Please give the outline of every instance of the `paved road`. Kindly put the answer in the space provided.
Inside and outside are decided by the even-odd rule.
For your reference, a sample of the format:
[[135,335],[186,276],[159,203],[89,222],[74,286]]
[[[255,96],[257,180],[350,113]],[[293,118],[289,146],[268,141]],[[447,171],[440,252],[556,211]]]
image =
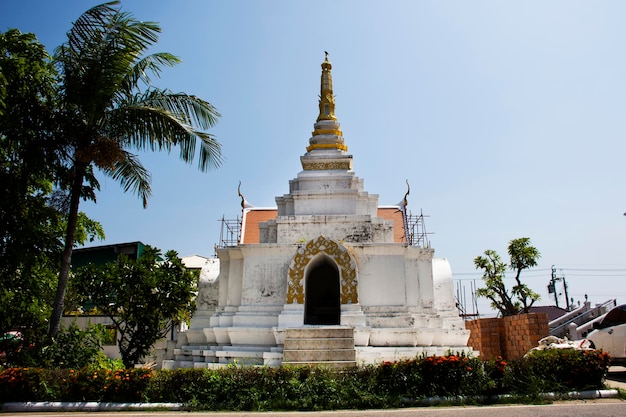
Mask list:
[[113,412],[39,413],[2,414],[2,416],[36,417],[48,417],[60,415],[71,417],[127,417],[131,416],[146,417],[310,417],[314,416],[351,417],[445,417],[449,416],[458,417],[500,417],[504,415],[511,417],[621,417],[626,416],[626,402],[615,399],[604,399],[589,401],[570,401],[548,405],[519,405],[476,407],[442,407],[416,408],[396,410],[374,410],[311,412],[274,412],[264,413],[242,412],[219,412],[199,413],[177,412]]

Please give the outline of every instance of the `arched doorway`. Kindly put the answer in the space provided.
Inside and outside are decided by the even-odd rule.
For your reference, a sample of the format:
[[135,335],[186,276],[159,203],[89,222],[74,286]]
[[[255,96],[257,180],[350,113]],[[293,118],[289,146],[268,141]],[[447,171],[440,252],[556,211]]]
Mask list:
[[306,275],[305,286],[305,301],[304,324],[317,325],[340,325],[340,284],[339,271],[337,265],[327,257],[323,256],[313,262]]
[[312,265],[318,265],[314,261],[315,259],[320,260],[319,256],[324,256],[338,268],[340,278],[340,304],[358,304],[358,286],[356,262],[348,250],[338,242],[320,235],[320,236],[307,242],[304,246],[298,248],[289,266],[286,299],[286,304],[304,304],[305,277],[312,269]]

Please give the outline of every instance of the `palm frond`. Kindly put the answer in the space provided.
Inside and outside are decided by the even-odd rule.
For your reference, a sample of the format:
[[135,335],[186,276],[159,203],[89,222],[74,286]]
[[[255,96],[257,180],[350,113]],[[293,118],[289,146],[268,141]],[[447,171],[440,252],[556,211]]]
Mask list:
[[193,128],[183,123],[167,110],[135,104],[130,104],[116,109],[109,113],[108,125],[112,135],[116,135],[122,147],[126,148],[131,147],[140,150],[160,151],[164,150],[169,152],[171,148],[190,135],[193,135]]
[[130,95],[137,88],[140,81],[147,85],[151,85],[151,79],[148,73],[150,72],[159,78],[163,66],[167,66],[171,67],[181,62],[179,58],[169,53],[162,52],[149,55],[137,61],[130,72],[126,76],[122,89],[125,94]]
[[80,55],[83,49],[82,46],[91,43],[93,39],[94,33],[103,32],[108,25],[112,18],[119,10],[111,6],[121,3],[117,0],[95,6],[82,14],[73,25],[71,30],[67,34],[68,40],[66,44],[67,48],[74,54]]
[[221,166],[222,162],[221,149],[221,145],[214,136],[204,132],[197,132],[196,134],[201,141],[201,145],[199,159],[199,169],[203,172],[210,168],[217,168]]
[[119,2],[110,2],[93,8],[81,15],[68,33],[68,41],[56,50],[55,59],[64,75],[63,89],[66,95],[68,104],[73,103],[81,112],[81,119],[87,124],[93,125],[98,123],[101,115],[114,106],[128,73],[132,71],[139,56],[158,39],[159,27],[156,23],[136,21],[130,14],[122,12],[113,6]]
[[119,181],[123,188],[124,192],[131,191],[139,197],[142,201],[144,208],[147,206],[147,201],[151,194],[151,174],[142,164],[137,156],[127,151],[123,151],[124,157],[117,162],[112,169],[103,169],[104,173],[111,176],[114,180]]
[[170,151],[173,146],[180,146],[180,158],[187,163],[191,163],[196,155],[196,148],[198,141],[200,146],[199,159],[199,168],[204,171],[221,165],[221,146],[213,136],[201,130],[214,125],[220,115],[214,107],[209,103],[196,97],[180,93],[174,94],[167,91],[152,89],[142,94],[138,94],[128,99],[111,114],[110,124],[115,126],[121,140],[126,140],[125,146],[131,146],[139,149],[162,150]]
[[165,109],[177,117],[184,123],[196,126],[200,129],[205,130],[214,126],[221,115],[212,104],[195,96],[182,93],[173,93],[166,90],[152,89],[144,95],[142,102],[147,106]]

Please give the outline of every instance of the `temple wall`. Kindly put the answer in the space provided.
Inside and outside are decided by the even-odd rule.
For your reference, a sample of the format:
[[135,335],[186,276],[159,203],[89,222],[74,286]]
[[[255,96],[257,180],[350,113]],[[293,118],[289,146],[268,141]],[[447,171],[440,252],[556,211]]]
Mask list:
[[[363,306],[389,306],[424,308],[433,307],[434,292],[432,266],[432,250],[415,247],[407,247],[401,244],[371,245],[346,245],[346,249],[354,256],[357,268],[358,292],[358,303]],[[297,245],[283,245],[264,244],[260,245],[244,245],[220,250],[221,268],[219,282],[220,288],[220,306],[261,305],[265,306],[285,304],[289,265],[298,249]],[[439,279],[439,287],[445,283],[451,288],[451,275]],[[448,297],[439,301],[447,306],[454,302]],[[439,288],[440,293],[444,292]]]
[[359,296],[359,303],[363,306],[400,306],[406,303],[406,292],[404,256],[401,251],[403,247],[384,248],[385,255],[382,254],[383,248],[359,247],[351,247],[350,251],[354,254],[358,270]]
[[434,258],[432,263],[433,277],[433,306],[439,311],[452,311],[456,317],[458,315],[458,311],[456,307],[452,277],[452,271],[449,263],[447,259],[439,258]]
[[243,273],[244,287],[241,298],[241,305],[275,305],[280,306],[284,305],[286,297],[287,280],[289,263],[293,257],[297,247],[293,245],[243,245],[239,247],[245,259]]
[[317,215],[313,216],[291,216],[265,222],[260,224],[260,243],[275,243],[289,245],[308,241],[322,235],[340,241],[356,243],[390,243],[394,242],[393,227],[393,221],[386,220],[368,215],[353,216],[339,215]]
[[240,305],[241,301],[241,295],[243,283],[242,281],[243,275],[243,256],[240,250],[232,249],[229,252],[229,257],[230,261],[227,266],[228,282],[226,305]]
[[358,269],[359,295],[359,303],[363,306],[431,307],[432,303],[433,292],[432,287],[432,250],[413,247],[407,247],[401,244],[387,244],[389,245],[355,246],[349,246],[349,250],[354,254]]
[[220,271],[218,281],[219,291],[218,302],[218,306],[223,306],[227,304],[228,300],[229,273],[230,267],[230,258],[228,255],[228,250],[224,249],[217,249],[217,253],[219,257],[220,261]]

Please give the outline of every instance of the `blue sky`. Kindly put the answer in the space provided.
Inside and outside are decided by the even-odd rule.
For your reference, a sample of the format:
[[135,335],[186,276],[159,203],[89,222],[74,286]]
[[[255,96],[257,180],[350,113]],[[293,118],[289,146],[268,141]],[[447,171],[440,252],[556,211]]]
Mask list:
[[[82,210],[103,224],[107,237],[105,244],[139,240],[165,250],[174,248],[181,255],[212,255],[220,234],[220,218],[235,218],[240,212],[237,186],[240,179],[246,199],[255,206],[275,206],[274,197],[288,193],[288,181],[296,176],[317,114],[320,68],[325,50],[330,52],[338,116],[358,176],[364,179],[366,191],[378,195],[381,206],[399,202],[405,191],[405,178],[411,183],[410,210],[427,214],[426,225],[436,256],[448,258],[457,279],[481,281],[471,261],[486,249],[496,249],[505,259],[508,240],[528,236],[543,255],[537,268],[525,274],[525,281],[543,296],[542,304],[551,304],[546,288],[552,264],[568,281],[570,298],[600,302],[613,298],[626,303],[626,171],[624,160],[626,153],[626,2],[620,1],[342,1],[217,1],[199,0],[169,1],[127,0],[121,6],[139,19],[159,22],[164,32],[154,50],[172,52],[184,62],[165,71],[158,85],[197,95],[215,104],[223,116],[212,132],[223,145],[224,165],[206,174],[179,161],[177,154],[146,154],[141,157],[153,176],[153,197],[145,211],[136,197],[124,193],[116,182],[102,177],[97,204],[82,204]],[[34,32],[50,51],[63,42],[73,20],[98,1],[1,0],[0,5],[0,30],[16,27],[25,32]]]

